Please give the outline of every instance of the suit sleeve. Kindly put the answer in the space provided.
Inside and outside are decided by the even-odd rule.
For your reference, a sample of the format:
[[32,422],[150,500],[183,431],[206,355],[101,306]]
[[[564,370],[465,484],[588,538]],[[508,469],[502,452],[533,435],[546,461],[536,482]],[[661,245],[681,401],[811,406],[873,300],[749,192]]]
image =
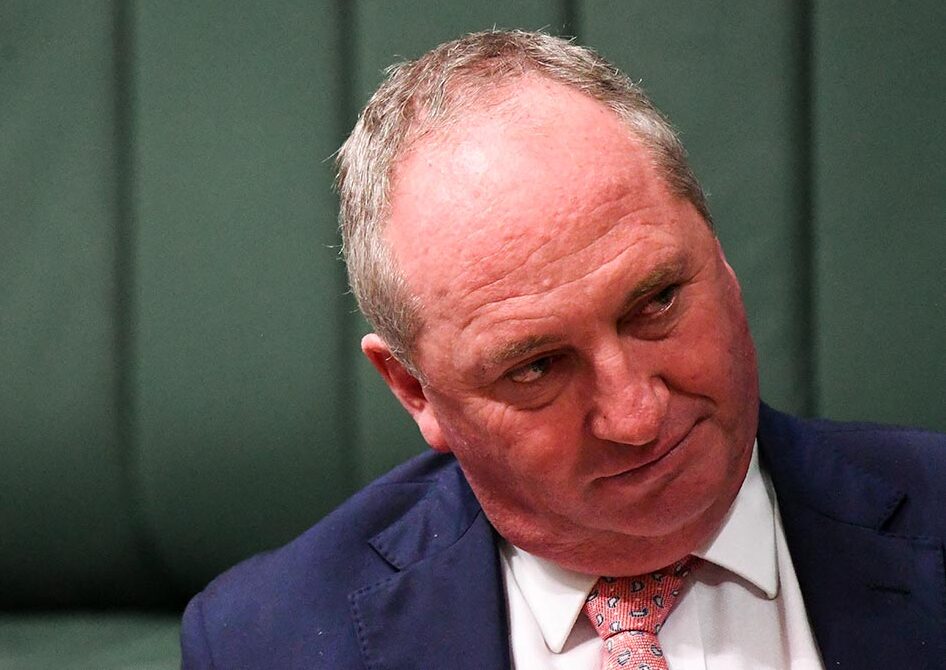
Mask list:
[[183,616],[181,632],[182,670],[212,670],[214,666],[206,634],[201,594],[197,594],[188,605]]

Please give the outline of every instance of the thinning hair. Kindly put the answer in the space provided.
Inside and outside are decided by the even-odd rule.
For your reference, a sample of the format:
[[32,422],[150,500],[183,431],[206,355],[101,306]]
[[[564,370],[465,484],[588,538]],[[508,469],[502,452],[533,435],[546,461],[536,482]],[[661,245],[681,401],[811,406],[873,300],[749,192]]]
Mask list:
[[406,283],[385,240],[384,227],[388,212],[392,177],[397,162],[420,139],[457,121],[464,111],[483,103],[485,94],[528,74],[536,74],[588,95],[615,112],[635,138],[643,144],[672,193],[692,203],[710,227],[712,222],[704,193],[688,163],[684,148],[672,127],[638,85],[593,50],[541,32],[494,30],[474,33],[440,45],[416,60],[397,63],[386,70],[387,76],[367,104],[337,158],[342,250],[347,266],[350,285],[364,315],[395,357],[414,374],[419,376],[412,357],[414,344],[422,326],[422,306]]

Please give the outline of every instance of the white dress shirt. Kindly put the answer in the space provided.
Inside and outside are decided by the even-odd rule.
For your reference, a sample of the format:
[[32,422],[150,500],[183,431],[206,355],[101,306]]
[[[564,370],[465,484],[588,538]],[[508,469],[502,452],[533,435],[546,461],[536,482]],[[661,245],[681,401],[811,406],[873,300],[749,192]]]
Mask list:
[[[692,574],[658,637],[671,670],[750,670],[769,669],[824,670],[809,624],[784,535],[772,485],[759,466],[756,443],[745,481],[717,534],[695,554],[706,561]],[[512,659],[515,670],[593,670],[600,667],[603,645],[581,608],[597,577],[571,572],[504,542],[502,549],[502,565],[509,615]]]

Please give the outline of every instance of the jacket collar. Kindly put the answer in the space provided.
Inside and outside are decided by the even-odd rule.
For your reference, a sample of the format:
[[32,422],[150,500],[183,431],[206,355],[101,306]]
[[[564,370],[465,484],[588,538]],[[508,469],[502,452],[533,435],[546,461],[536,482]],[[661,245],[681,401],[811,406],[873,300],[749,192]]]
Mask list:
[[[850,462],[822,430],[762,406],[760,415],[759,446],[761,459],[774,484],[792,558],[825,667],[937,667],[946,656],[942,630],[946,617],[946,575],[941,538],[904,537],[888,531],[907,494],[898,487]],[[372,547],[396,570],[389,578],[351,593],[350,601],[366,666],[372,670],[391,670],[423,667],[482,668],[510,667],[505,599],[494,532],[457,466],[449,466],[426,497],[371,540]]]
[[391,525],[372,538],[371,545],[396,571],[382,582],[368,585],[349,595],[365,665],[372,670],[388,670],[445,667],[461,669],[474,669],[510,667],[505,599],[494,532],[455,462],[445,470],[431,492]]
[[812,626],[826,667],[936,667],[946,655],[942,632],[946,614],[946,578],[944,574],[942,540],[938,538],[904,537],[888,531],[907,494],[881,477],[867,472],[849,461],[826,432],[763,406],[760,414],[759,437],[760,452],[774,484],[788,543]]

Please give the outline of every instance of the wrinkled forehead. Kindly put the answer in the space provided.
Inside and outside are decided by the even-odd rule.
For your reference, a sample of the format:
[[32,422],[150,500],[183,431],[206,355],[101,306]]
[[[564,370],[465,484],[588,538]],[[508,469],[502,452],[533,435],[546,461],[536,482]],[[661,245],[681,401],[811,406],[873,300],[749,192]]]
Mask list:
[[419,293],[447,294],[475,272],[483,284],[526,272],[530,267],[582,249],[583,240],[597,239],[608,234],[623,212],[634,211],[635,201],[652,201],[652,191],[663,187],[655,177],[647,151],[634,139],[614,112],[590,98],[561,85],[537,78],[522,82],[522,88],[502,104],[471,110],[441,131],[418,142],[396,167],[386,237],[409,286]]

